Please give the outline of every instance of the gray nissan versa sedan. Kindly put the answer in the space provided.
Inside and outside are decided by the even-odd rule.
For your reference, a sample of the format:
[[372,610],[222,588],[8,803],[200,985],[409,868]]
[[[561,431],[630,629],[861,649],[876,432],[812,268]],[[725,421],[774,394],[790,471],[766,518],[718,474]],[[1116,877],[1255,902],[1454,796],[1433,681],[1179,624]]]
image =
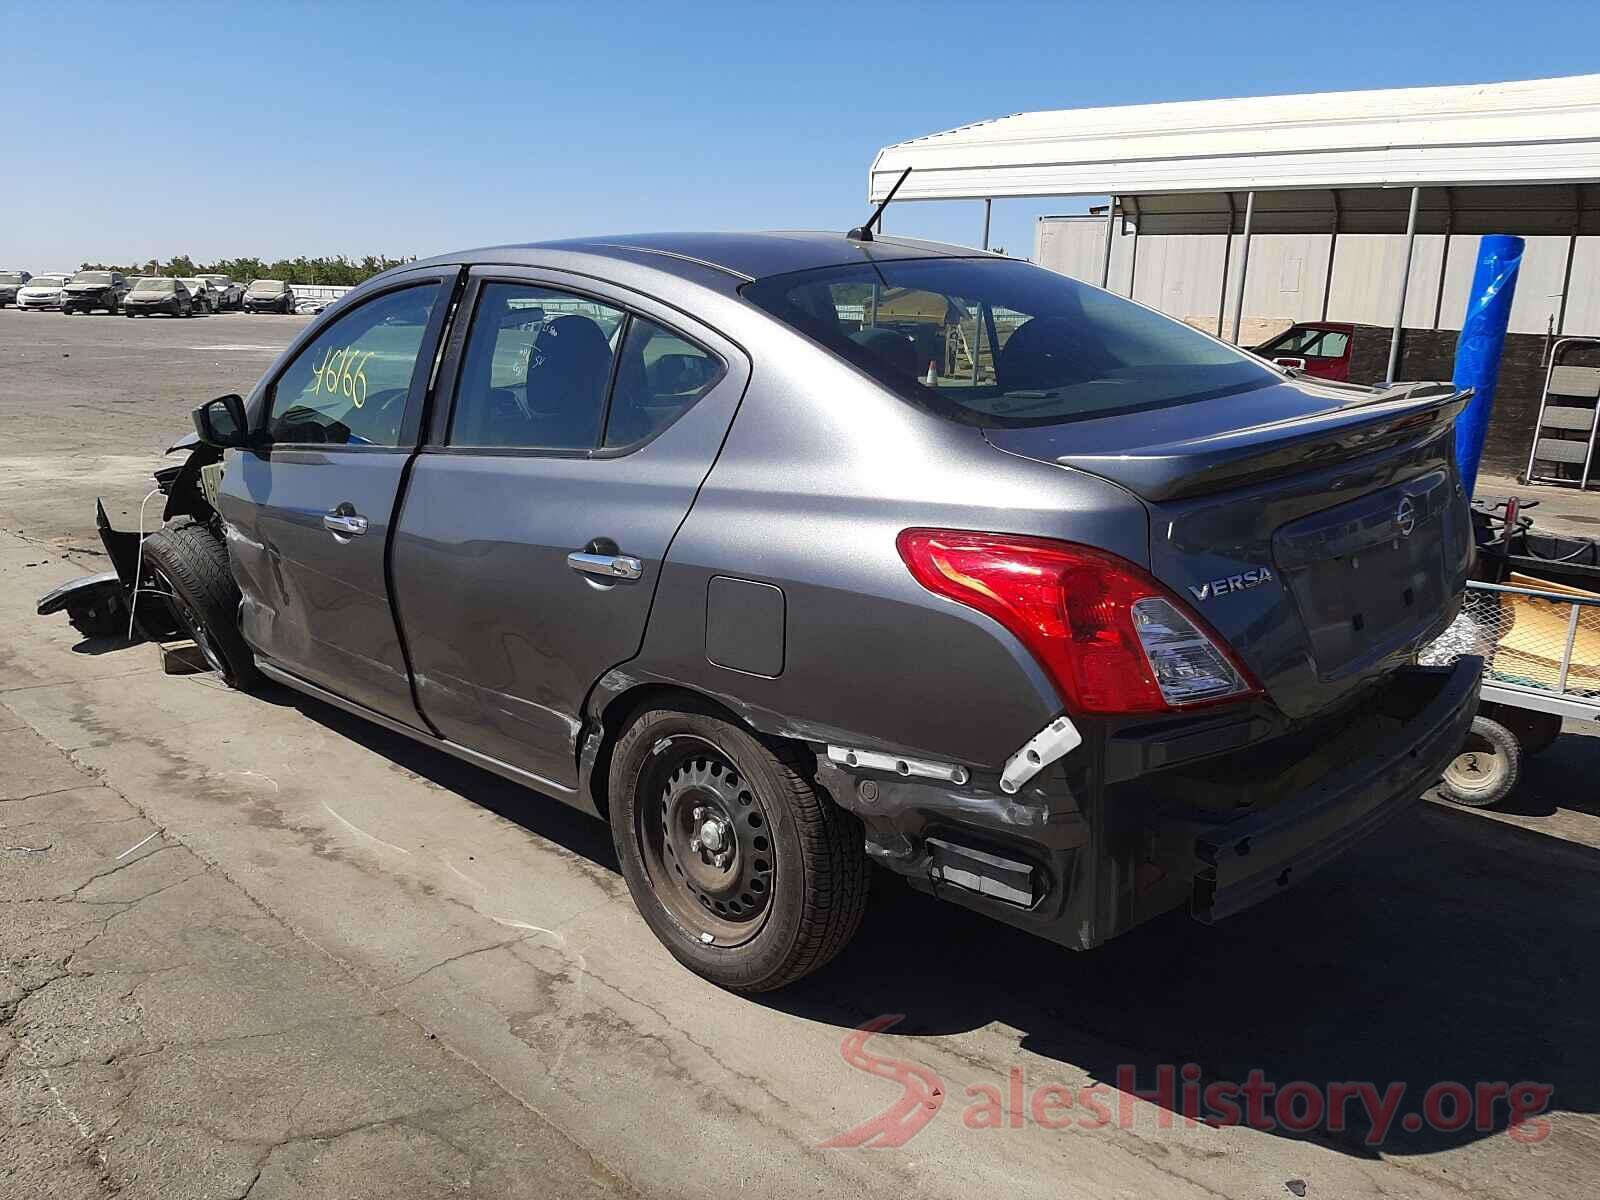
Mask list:
[[1016,260],[913,240],[804,234],[634,236],[477,250],[404,266],[358,288],[307,327],[251,394],[202,405],[191,513],[146,541],[145,559],[214,663],[239,686],[265,675],[608,819],[633,899],[672,954],[721,986],[752,992],[792,982],[837,954],[861,920],[871,861],[936,895],[1074,948],[1089,948],[1173,907],[1211,922],[1294,883],[1417,798],[1460,745],[1476,708],[1479,661],[1424,669],[1414,653],[1455,616],[1472,552],[1468,506],[1453,461],[1453,423],[1464,397],[1443,384],[1372,389],[1299,378],[1125,299]]

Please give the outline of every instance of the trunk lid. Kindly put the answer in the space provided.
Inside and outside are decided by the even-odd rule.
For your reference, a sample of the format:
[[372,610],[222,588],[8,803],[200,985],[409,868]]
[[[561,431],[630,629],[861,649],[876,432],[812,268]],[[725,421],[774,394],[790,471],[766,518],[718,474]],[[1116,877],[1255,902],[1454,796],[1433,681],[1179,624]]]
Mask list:
[[1373,389],[1296,380],[1236,396],[1044,427],[986,430],[996,448],[1099,475],[1138,495],[1151,515],[1149,569],[1229,642],[1285,714],[1302,718],[1331,707],[1409,658],[1418,644],[1442,630],[1454,616],[1471,556],[1470,517],[1454,464],[1454,418],[1466,397],[1442,383]]

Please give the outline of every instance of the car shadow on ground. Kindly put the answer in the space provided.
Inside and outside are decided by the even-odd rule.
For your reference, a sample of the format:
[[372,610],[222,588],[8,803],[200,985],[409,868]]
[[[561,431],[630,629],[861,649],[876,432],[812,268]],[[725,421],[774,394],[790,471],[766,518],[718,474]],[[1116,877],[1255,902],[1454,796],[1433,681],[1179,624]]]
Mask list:
[[421,777],[519,825],[538,836],[621,875],[608,825],[562,802],[366,720],[327,703],[275,683],[264,683],[252,694],[265,701],[298,710],[306,717]]
[[[1552,1087],[1552,1109],[1594,1113],[1600,1106],[1592,1049],[1600,1040],[1597,1011],[1600,851],[1485,820],[1475,813],[1428,805],[1400,820],[1290,892],[1214,927],[1172,913],[1086,954],[1067,951],[900,887],[879,887],[861,935],[828,973],[764,1000],[775,1007],[850,1029],[882,1014],[906,1013],[895,1033],[941,1036],[996,1022],[1019,1030],[1021,1047],[1112,1084],[1130,1067],[1141,1092],[1155,1090],[1162,1067],[1199,1066],[1198,1085],[1245,1082],[1254,1069],[1279,1088],[1301,1080],[1326,1094],[1330,1082],[1403,1083],[1402,1113],[1423,1113],[1423,1097],[1435,1083],[1529,1082]],[[1381,1148],[1387,1154],[1423,1154],[1506,1131],[1511,1117],[1504,1099],[1461,1129],[1391,1126]],[[1346,1130],[1273,1131],[1366,1156],[1372,1125],[1352,1101]],[[1032,1067],[1027,1091],[1053,1082]],[[1006,1078],[990,1080],[1006,1095]],[[1180,1095],[1167,1109],[1182,1113]]]
[[129,638],[117,636],[91,636],[82,639],[71,647],[71,651],[76,654],[91,656],[96,656],[123,651],[144,643],[144,639],[140,637]]
[[[953,1036],[997,1024],[1017,1029],[1022,1050],[1073,1069],[1053,1078],[1034,1061],[1025,1068],[1026,1091],[1086,1073],[1111,1085],[1129,1068],[1141,1092],[1154,1092],[1162,1066],[1198,1065],[1200,1085],[1244,1082],[1254,1070],[1279,1088],[1300,1080],[1324,1091],[1335,1081],[1405,1086],[1398,1114],[1422,1113],[1424,1096],[1433,1084],[1530,1083],[1549,1086],[1551,1110],[1600,1112],[1600,1078],[1594,1070],[1593,1048],[1600,1043],[1600,851],[1448,806],[1423,804],[1286,894],[1213,927],[1171,913],[1087,953],[1075,953],[915,891],[880,870],[862,930],[836,962],[809,980],[751,1001],[849,1032],[882,1014],[905,1014],[894,1035]],[[272,687],[264,694],[418,775],[614,872],[618,867],[607,827],[562,803],[287,689]],[[1459,1129],[1391,1125],[1380,1149],[1387,1154],[1425,1154],[1507,1131],[1511,1116],[1503,1096]],[[1273,1131],[1362,1156],[1376,1155],[1361,1107],[1350,1102],[1345,1130]],[[1564,737],[1551,768],[1571,752],[1588,761],[1600,739]],[[989,1081],[1006,1096],[1008,1063]],[[948,1101],[962,1110],[973,1101],[958,1093]],[[1181,1095],[1168,1109],[1182,1123]]]
[[1569,734],[1562,735],[1552,747],[1542,753],[1523,758],[1523,779],[1517,790],[1497,807],[1497,811],[1519,816],[1549,816],[1562,809],[1600,816],[1600,787],[1593,781],[1600,780],[1600,737]]

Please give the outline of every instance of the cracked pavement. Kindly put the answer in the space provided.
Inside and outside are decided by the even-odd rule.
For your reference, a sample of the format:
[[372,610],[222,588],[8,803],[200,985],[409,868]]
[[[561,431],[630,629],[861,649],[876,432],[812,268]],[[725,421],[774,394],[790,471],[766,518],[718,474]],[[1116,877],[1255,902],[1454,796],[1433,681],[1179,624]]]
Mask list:
[[152,825],[134,806],[0,708],[0,1010],[0,1195],[22,1198],[209,1200],[231,1197],[512,1197],[537,1178],[541,1195],[600,1197],[631,1194],[613,1174],[370,986],[266,912],[230,881]]
[[[201,342],[284,343],[302,322],[269,317],[165,323],[17,314],[0,317],[0,776],[0,1197],[409,1197],[643,1194],[686,1198],[856,1196],[1284,1197],[1292,1179],[1312,1198],[1572,1198],[1600,1171],[1600,1014],[1600,799],[1600,739],[1574,730],[1532,763],[1520,806],[1486,815],[1430,804],[1324,869],[1313,883],[1216,927],[1163,920],[1077,956],[880,879],[860,937],[828,971],[774,996],[743,1000],[708,986],[672,961],[632,909],[603,826],[554,802],[279,688],[233,694],[208,675],[166,676],[154,647],[80,640],[63,619],[32,616],[38,595],[106,564],[93,552],[93,496],[105,492],[114,524],[130,529],[160,452],[200,400],[248,387],[267,356],[193,349]],[[1417,1095],[1433,1080],[1540,1080],[1554,1087],[1549,1139],[1530,1145],[1511,1138],[1503,1111],[1484,1129],[1398,1134],[1374,1151],[1358,1135],[1190,1126],[1159,1104],[1129,1096],[1127,1125],[1053,1132],[1030,1120],[977,1130],[962,1118],[982,1088],[1113,1085],[1125,1065],[1148,1087],[1159,1065],[1189,1062],[1218,1079],[1399,1081]],[[859,1024],[895,1012],[906,1019],[870,1046],[938,1077],[944,1107],[901,1146],[823,1147],[897,1100],[896,1084],[847,1062],[842,1045]]]

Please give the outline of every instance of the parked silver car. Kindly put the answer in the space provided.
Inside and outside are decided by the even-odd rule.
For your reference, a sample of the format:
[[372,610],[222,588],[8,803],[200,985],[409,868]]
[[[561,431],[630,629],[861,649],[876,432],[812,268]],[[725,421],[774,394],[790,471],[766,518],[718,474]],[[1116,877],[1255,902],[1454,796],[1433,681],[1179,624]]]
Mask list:
[[259,279],[251,282],[245,290],[242,303],[245,312],[275,312],[287,314],[294,312],[295,298],[291,286],[282,280]]
[[203,274],[197,277],[205,281],[217,296],[217,311],[241,310],[243,305],[244,287],[225,274]]
[[1024,263],[965,249],[857,234],[673,235],[502,247],[412,264],[369,281],[305,329],[247,398],[224,396],[196,410],[200,446],[169,482],[169,525],[143,543],[151,583],[227,680],[244,687],[264,675],[609,820],[626,883],[650,926],[678,959],[724,987],[759,992],[804,976],[840,951],[862,918],[871,861],[939,896],[1074,948],[1089,948],[1173,907],[1213,921],[1286,888],[1418,798],[1460,747],[1477,703],[1479,660],[1420,669],[1413,655],[1457,613],[1471,553],[1470,518],[1453,457],[1454,418],[1465,398],[1446,384],[1371,389],[1303,380],[1125,299]]
[[184,280],[165,277],[140,277],[123,300],[123,311],[127,317],[147,316],[163,313],[171,316],[191,317],[195,310],[195,300]]
[[208,281],[205,277],[184,277],[180,281],[192,295],[195,312],[209,315],[220,311],[222,304],[222,296]]

